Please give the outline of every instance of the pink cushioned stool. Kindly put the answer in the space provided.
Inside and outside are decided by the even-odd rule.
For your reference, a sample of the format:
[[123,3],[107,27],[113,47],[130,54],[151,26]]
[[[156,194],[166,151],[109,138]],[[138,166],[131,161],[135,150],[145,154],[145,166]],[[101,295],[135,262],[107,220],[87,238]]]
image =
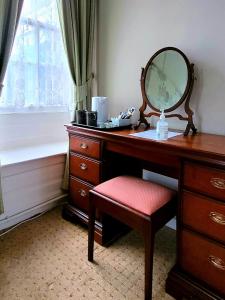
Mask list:
[[126,224],[132,228],[137,230],[144,236],[145,246],[145,299],[152,299],[152,279],[153,261],[154,239],[155,233],[162,227],[175,215],[176,211],[177,196],[176,192],[168,188],[158,184],[138,178],[130,176],[119,176],[100,184],[90,191],[89,202],[89,222],[88,245],[88,260],[92,262],[93,260],[94,238],[94,230],[96,209],[113,217]]

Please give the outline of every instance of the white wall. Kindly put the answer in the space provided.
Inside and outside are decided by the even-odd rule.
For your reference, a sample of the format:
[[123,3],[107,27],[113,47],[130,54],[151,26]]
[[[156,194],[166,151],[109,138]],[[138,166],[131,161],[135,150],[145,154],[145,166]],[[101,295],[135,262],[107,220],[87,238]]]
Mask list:
[[20,147],[36,145],[46,143],[54,143],[67,141],[68,139],[65,127],[63,125],[70,122],[70,118],[69,113],[58,112],[58,113],[30,113],[17,114],[19,113],[11,114],[0,114],[0,150],[11,149],[15,147]]
[[[110,97],[110,109],[111,115],[116,115],[122,110],[132,105],[139,108],[142,102],[140,82],[141,67],[144,67],[149,59],[157,50],[166,46],[173,46],[181,49],[195,66],[197,79],[191,99],[191,106],[195,112],[195,122],[199,131],[220,134],[225,134],[225,42],[224,36],[225,20],[225,0],[219,0],[113,0],[100,0],[99,4],[98,63],[99,94]],[[181,128],[185,127],[185,122],[175,119],[170,121],[170,127]]]

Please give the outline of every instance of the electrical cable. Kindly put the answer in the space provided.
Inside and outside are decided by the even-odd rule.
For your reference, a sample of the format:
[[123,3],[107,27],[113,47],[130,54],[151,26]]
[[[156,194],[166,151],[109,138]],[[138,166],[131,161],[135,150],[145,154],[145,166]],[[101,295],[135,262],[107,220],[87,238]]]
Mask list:
[[[20,222],[14,225],[0,234],[0,238],[1,237],[14,229],[19,226],[26,222],[31,221],[38,218],[39,217],[50,211],[53,208],[49,209],[48,209],[38,214],[34,215],[34,216]],[[54,207],[60,206],[67,203],[66,201],[64,202],[63,202],[59,204],[58,204]]]

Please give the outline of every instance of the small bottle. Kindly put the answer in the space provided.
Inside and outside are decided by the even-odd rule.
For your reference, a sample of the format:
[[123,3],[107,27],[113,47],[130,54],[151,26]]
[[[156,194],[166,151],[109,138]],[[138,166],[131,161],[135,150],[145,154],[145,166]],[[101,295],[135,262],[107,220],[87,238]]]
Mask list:
[[157,123],[157,127],[156,130],[157,136],[159,140],[167,140],[168,138],[168,123],[165,119],[164,110],[162,110],[160,117],[160,118]]

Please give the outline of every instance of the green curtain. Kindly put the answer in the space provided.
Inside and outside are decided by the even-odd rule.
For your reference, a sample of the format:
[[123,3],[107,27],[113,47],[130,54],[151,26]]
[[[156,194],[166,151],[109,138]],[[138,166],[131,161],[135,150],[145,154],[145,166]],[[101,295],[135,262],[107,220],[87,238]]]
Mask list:
[[3,82],[8,62],[11,52],[14,40],[19,19],[22,7],[23,1],[24,0],[0,0],[0,96],[3,86]]
[[[0,97],[2,90],[3,86],[3,82],[8,62],[11,52],[16,32],[23,3],[23,0],[0,0]],[[2,195],[1,182],[1,171],[0,173],[0,214],[4,212]]]
[[66,51],[70,70],[75,87],[75,109],[86,109],[90,110],[91,106],[91,97],[92,69],[93,46],[94,42],[94,32],[96,9],[96,0],[57,0],[60,20],[64,44]]
[[[92,71],[93,50],[94,40],[94,31],[96,19],[96,0],[57,0],[60,20],[64,44],[67,55],[70,70],[74,85],[74,95],[75,109],[84,109],[91,110],[91,85],[93,76]],[[66,164],[64,177],[62,187],[64,189],[68,189],[69,167],[69,161],[68,159],[69,155],[67,154]]]

